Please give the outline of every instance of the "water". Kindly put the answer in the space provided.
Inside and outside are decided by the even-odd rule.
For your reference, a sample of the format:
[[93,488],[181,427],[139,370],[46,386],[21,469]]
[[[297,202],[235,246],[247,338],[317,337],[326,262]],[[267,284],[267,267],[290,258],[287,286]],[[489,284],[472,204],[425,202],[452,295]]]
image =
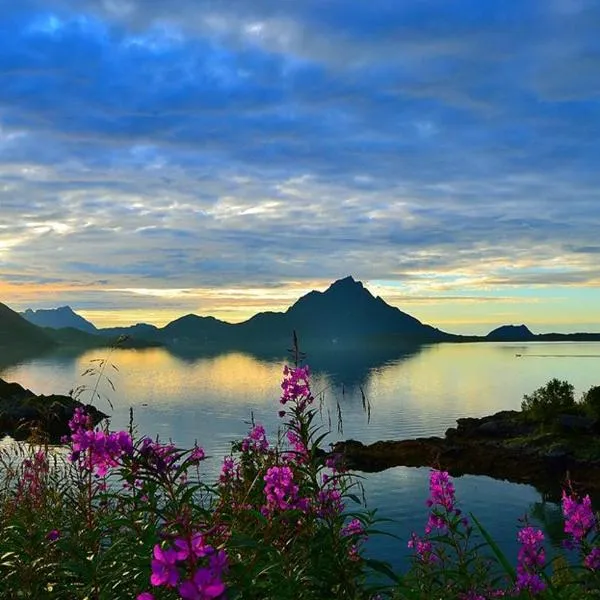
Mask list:
[[[524,343],[470,344],[436,344],[391,355],[323,354],[309,359],[314,375],[312,379],[313,393],[323,391],[323,421],[327,425],[331,416],[333,431],[330,441],[353,438],[368,443],[381,439],[400,439],[443,434],[460,417],[486,415],[504,409],[519,409],[523,395],[541,386],[553,377],[569,380],[576,388],[576,397],[599,382],[600,343]],[[284,357],[257,356],[236,352],[214,356],[176,356],[163,349],[115,351],[109,358],[120,370],[106,369],[116,388],[115,393],[105,381],[98,389],[113,400],[114,412],[102,401],[94,402],[102,411],[111,412],[112,428],[127,428],[130,406],[140,433],[172,440],[178,445],[189,446],[197,440],[213,458],[205,463],[207,478],[213,478],[220,467],[220,457],[229,452],[231,442],[244,436],[251,413],[274,436],[277,431],[281,374]],[[380,537],[370,543],[371,554],[399,566],[405,563],[406,543],[411,531],[422,532],[427,513],[428,469],[399,467],[365,477],[363,482],[369,507],[378,509],[380,516],[397,521],[385,527],[401,537],[401,541]],[[457,495],[465,511],[473,511],[507,553],[515,557],[517,519],[530,512],[556,521],[556,506],[544,502],[532,486],[512,484],[484,477],[466,476],[456,479]],[[2,357],[0,376],[9,381],[16,381],[38,393],[65,393],[83,382],[93,387],[96,380],[79,376],[93,359],[106,358],[107,350],[96,350],[79,355],[57,353],[8,365],[7,357]],[[362,405],[361,388],[372,406],[369,424]],[[337,403],[342,408],[343,432],[337,432]]]

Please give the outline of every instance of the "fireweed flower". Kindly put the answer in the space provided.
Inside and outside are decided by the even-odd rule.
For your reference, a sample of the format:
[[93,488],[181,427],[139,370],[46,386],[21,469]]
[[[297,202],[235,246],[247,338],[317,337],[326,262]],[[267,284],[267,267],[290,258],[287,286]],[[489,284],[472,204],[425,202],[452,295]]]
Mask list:
[[101,477],[105,476],[110,468],[118,466],[120,458],[125,455],[131,455],[133,451],[132,439],[128,433],[123,431],[108,433],[98,430],[93,430],[91,418],[80,408],[76,408],[73,418],[68,422],[72,433],[70,437],[71,446],[70,461],[79,463],[85,469],[92,472]]
[[151,563],[152,572],[150,581],[153,586],[160,586],[164,585],[168,587],[175,587],[179,580],[179,572],[176,564],[178,557],[177,551],[171,548],[162,549],[158,544],[154,546],[153,553],[154,557]]
[[586,495],[580,503],[573,497],[568,496],[563,489],[562,500],[562,510],[565,520],[564,531],[571,536],[576,545],[580,545],[583,540],[596,524],[596,518],[593,512],[590,496]]
[[[457,517],[461,514],[460,510],[456,508],[455,489],[448,473],[444,471],[432,470],[430,476],[430,496],[426,504],[432,509],[425,529],[426,534],[431,533],[435,528],[442,532],[447,531],[449,523],[448,522],[449,515],[452,513]],[[464,526],[468,526],[468,522],[466,518],[462,518],[462,522]]]
[[241,446],[242,452],[254,451],[255,452],[263,453],[268,449],[269,445],[266,437],[265,428],[261,425],[257,425],[252,428],[247,437],[242,441]]
[[200,462],[206,458],[204,449],[203,448],[196,445],[195,445],[190,455],[192,460],[196,462]]
[[516,588],[518,592],[524,591],[528,591],[533,594],[537,594],[543,591],[546,587],[546,585],[540,576],[539,571],[545,562],[545,552],[542,545],[544,539],[544,535],[542,531],[533,527],[528,526],[521,529],[518,533],[517,537],[521,545],[518,555],[517,574]]
[[218,480],[222,483],[227,483],[239,478],[240,474],[239,469],[239,465],[237,465],[233,457],[229,456],[230,457],[224,457],[220,475]]
[[292,470],[289,466],[285,466],[279,467],[275,466],[269,468],[264,478],[265,484],[264,491],[266,502],[262,509],[263,514],[267,514],[276,510],[287,510],[298,509],[304,511],[308,510],[308,499],[298,497],[299,487],[294,481],[294,474]]
[[214,549],[212,546],[205,543],[203,535],[200,533],[193,533],[190,539],[178,538],[174,541],[174,546],[176,547],[177,559],[181,561],[188,559],[188,557],[192,556],[196,558],[200,558],[214,553]]
[[310,371],[308,365],[303,367],[289,368],[286,364],[283,371],[284,377],[281,386],[283,391],[280,401],[283,406],[289,402],[295,402],[298,408],[302,411],[308,405],[312,403],[314,399],[311,392],[309,381]]
[[218,598],[224,594],[226,587],[221,578],[221,573],[210,568],[203,567],[196,570],[191,580],[184,581],[178,588],[180,596],[185,600],[210,600]]
[[595,571],[600,570],[600,547],[596,546],[591,551],[584,559],[584,566],[590,570]]
[[173,443],[163,444],[146,437],[142,441],[139,451],[141,456],[147,461],[148,465],[155,469],[158,473],[163,473],[175,465],[178,457],[177,450]]
[[47,540],[52,542],[58,540],[60,537],[60,531],[56,529],[50,531],[46,534],[46,538]]
[[417,558],[421,563],[428,564],[433,563],[437,561],[437,557],[434,553],[432,544],[430,541],[421,539],[417,534],[413,532],[407,544],[407,547],[414,550]]
[[137,596],[136,600],[154,600],[154,595],[149,592],[143,592]]
[[360,559],[359,550],[360,546],[367,538],[363,525],[359,519],[353,519],[341,529],[340,534],[344,537],[354,537],[356,541],[349,547],[349,555],[350,559],[355,561]]
[[323,473],[322,480],[322,485],[317,495],[316,502],[316,509],[317,515],[321,518],[326,518],[335,517],[343,512],[345,505],[339,485],[339,480],[331,477]]

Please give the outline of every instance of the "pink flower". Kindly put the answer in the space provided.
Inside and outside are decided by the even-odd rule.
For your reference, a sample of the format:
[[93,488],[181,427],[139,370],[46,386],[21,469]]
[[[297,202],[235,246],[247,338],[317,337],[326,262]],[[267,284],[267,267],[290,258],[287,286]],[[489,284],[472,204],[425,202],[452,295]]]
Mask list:
[[177,568],[176,563],[178,556],[176,551],[170,548],[164,550],[158,544],[154,546],[154,558],[151,563],[152,573],[150,581],[152,585],[157,586],[165,585],[168,587],[175,587],[179,579],[179,572]]
[[137,596],[136,600],[154,600],[154,595],[149,592],[142,592]]
[[565,520],[565,524],[564,529],[566,533],[570,534],[574,541],[579,544],[587,535],[596,524],[596,519],[592,508],[590,496],[586,495],[580,504],[574,497],[569,497],[563,489],[562,500],[562,510]]
[[544,539],[544,535],[542,531],[533,527],[528,526],[521,529],[518,533],[518,540],[522,545],[518,554],[517,575],[516,588],[518,592],[524,591],[528,591],[533,594],[537,594],[543,591],[547,587],[537,571],[544,565],[545,559],[545,552],[542,545]]
[[205,459],[205,454],[204,449],[198,446],[195,446],[191,454],[191,460],[199,462]]
[[284,378],[281,386],[283,391],[280,401],[283,405],[289,402],[295,402],[302,411],[307,405],[312,403],[314,399],[311,392],[309,382],[310,371],[308,366],[298,367],[291,369],[286,365],[283,370]]
[[220,574],[211,569],[202,567],[204,568],[197,569],[192,579],[183,582],[178,588],[180,596],[185,600],[212,600],[222,596],[226,588],[221,579]]

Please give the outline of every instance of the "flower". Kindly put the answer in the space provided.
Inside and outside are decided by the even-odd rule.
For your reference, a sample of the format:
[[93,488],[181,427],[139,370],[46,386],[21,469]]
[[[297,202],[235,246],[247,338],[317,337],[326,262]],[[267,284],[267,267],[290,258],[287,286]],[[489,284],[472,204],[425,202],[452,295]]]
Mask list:
[[137,596],[136,600],[154,600],[154,595],[149,592],[142,592]]
[[312,403],[314,399],[311,392],[309,382],[310,370],[308,365],[291,369],[286,365],[283,370],[284,376],[281,386],[283,391],[279,402],[284,405],[289,402],[295,402],[299,409],[303,410],[307,405]]
[[433,547],[431,542],[420,538],[417,534],[413,532],[410,539],[407,544],[408,548],[415,550],[418,560],[425,564],[436,562],[437,558],[433,551]]
[[309,508],[307,499],[298,497],[299,487],[294,481],[294,474],[292,470],[289,466],[275,466],[269,468],[263,479],[266,483],[264,488],[264,492],[266,499],[266,505],[262,508],[265,514],[277,509],[284,510],[299,509],[305,511]]
[[568,496],[563,489],[562,500],[562,510],[565,520],[564,531],[571,536],[576,544],[579,544],[587,535],[596,523],[596,519],[592,507],[589,495],[585,496],[580,504],[574,497]]
[[221,574],[213,569],[203,567],[196,570],[191,580],[186,580],[179,586],[178,590],[181,597],[185,600],[211,600],[222,596],[226,588],[221,579]]
[[255,425],[250,431],[247,437],[242,441],[241,448],[242,452],[252,451],[262,453],[268,449],[269,445],[266,437],[265,428],[261,425]]
[[584,566],[589,569],[593,571],[600,570],[600,547],[596,546],[591,551],[584,559]]
[[153,553],[154,557],[151,563],[152,573],[150,580],[152,585],[157,586],[165,585],[168,587],[175,587],[179,580],[179,572],[176,565],[178,554],[173,548],[162,549],[157,543],[154,547]]
[[191,454],[191,459],[196,462],[199,462],[205,459],[205,453],[204,449],[196,445],[192,451]]
[[530,526],[522,528],[517,535],[518,540],[522,545],[518,554],[517,575],[516,588],[518,592],[526,590],[534,594],[539,593],[545,589],[546,585],[538,574],[539,568],[543,566],[545,562],[545,552],[542,546],[544,535],[542,531]]
[[60,538],[61,535],[59,530],[55,529],[50,531],[46,534],[46,539],[50,541],[55,541]]

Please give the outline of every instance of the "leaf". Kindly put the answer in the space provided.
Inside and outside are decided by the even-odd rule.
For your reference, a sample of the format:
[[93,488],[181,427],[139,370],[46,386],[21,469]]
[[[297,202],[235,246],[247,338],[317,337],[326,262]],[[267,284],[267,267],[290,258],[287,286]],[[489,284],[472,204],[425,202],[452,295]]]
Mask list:
[[504,569],[506,574],[510,576],[513,582],[516,581],[516,574],[514,569],[504,554],[490,535],[471,512],[469,514],[479,531],[490,547],[498,560]]
[[373,559],[365,559],[365,564],[374,571],[382,574],[386,576],[396,583],[400,583],[401,579],[391,568],[388,563],[381,561]]

